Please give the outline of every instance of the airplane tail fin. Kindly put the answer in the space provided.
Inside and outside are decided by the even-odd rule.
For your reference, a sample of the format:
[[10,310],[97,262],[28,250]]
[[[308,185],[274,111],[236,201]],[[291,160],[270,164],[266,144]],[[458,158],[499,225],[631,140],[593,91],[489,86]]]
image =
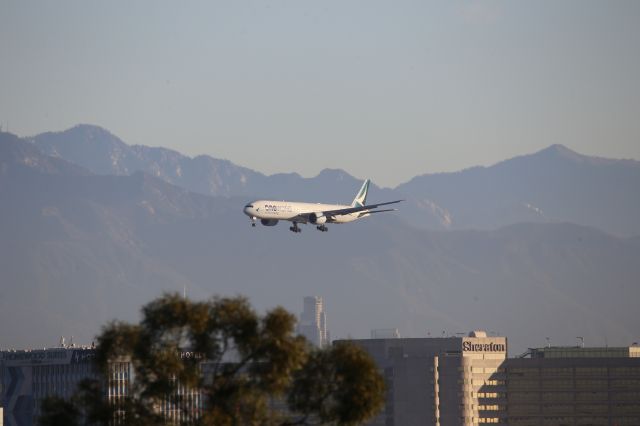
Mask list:
[[368,178],[363,184],[361,188],[351,204],[352,207],[360,207],[366,205],[366,198],[367,198],[370,181]]

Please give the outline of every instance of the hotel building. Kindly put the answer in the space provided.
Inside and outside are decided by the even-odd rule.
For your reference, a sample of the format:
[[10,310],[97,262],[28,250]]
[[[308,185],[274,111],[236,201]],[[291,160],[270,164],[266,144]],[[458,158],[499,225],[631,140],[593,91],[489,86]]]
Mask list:
[[[11,426],[32,426],[38,424],[37,420],[41,414],[41,404],[43,399],[52,396],[70,399],[80,382],[85,379],[99,379],[94,361],[96,351],[91,348],[62,347],[49,349],[34,350],[0,351],[0,405],[3,409],[3,419],[0,419],[0,425]],[[178,386],[176,394],[165,401],[158,407],[169,423],[192,420],[200,415],[202,397],[199,391]],[[134,378],[133,367],[129,361],[111,362],[104,398],[116,404],[129,394],[131,382]],[[183,357],[192,356],[191,352],[182,352]],[[177,400],[183,401],[181,406],[173,402]]]
[[[640,425],[640,346],[607,348],[553,347],[533,349],[520,358],[507,358],[507,339],[503,337],[488,337],[485,332],[475,331],[464,337],[426,338],[390,338],[351,340],[369,353],[377,364],[386,381],[385,408],[367,424],[391,426],[435,425],[439,426],[492,424],[521,426]],[[1,351],[0,359],[0,426],[31,426],[37,424],[41,401],[48,396],[71,397],[78,383],[85,378],[97,378],[94,363],[95,350],[88,348],[55,348],[43,350]],[[159,407],[169,422],[189,421],[198,418],[203,407],[203,399],[198,390],[179,388],[175,399],[170,398]],[[115,402],[128,394],[134,376],[130,362],[112,363],[104,397]],[[187,401],[187,411],[173,403],[173,399]],[[202,373],[206,378],[212,365],[203,361]],[[189,352],[183,352],[182,357],[196,356]]]
[[[37,424],[37,419],[40,415],[40,408],[42,400],[49,396],[56,396],[69,399],[75,391],[78,383],[86,378],[96,378],[97,376],[93,361],[96,352],[89,348],[56,348],[52,349],[8,351],[0,351],[0,387],[3,391],[1,395],[0,404],[3,408],[4,426],[29,426]],[[126,384],[117,379],[109,388],[109,393],[115,397],[126,388]],[[128,373],[121,374],[123,382],[128,380]]]
[[483,331],[475,331],[464,337],[428,338],[403,338],[351,340],[371,354],[384,376],[387,387],[385,406],[381,413],[368,424],[379,426],[447,425],[505,424],[506,414],[505,376],[502,367],[507,355],[507,339],[503,337],[489,337]]

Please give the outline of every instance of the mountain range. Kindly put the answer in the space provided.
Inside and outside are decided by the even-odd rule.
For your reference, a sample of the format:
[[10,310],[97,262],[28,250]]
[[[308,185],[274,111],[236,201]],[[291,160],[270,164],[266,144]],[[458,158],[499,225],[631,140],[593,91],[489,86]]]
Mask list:
[[[409,224],[424,229],[492,229],[523,222],[557,223],[568,222],[597,228],[618,236],[640,236],[640,195],[640,162],[632,160],[615,160],[584,156],[561,145],[553,145],[542,151],[504,161],[489,167],[475,167],[458,172],[420,175],[395,188],[372,187],[371,195],[375,200],[406,199],[399,214]],[[66,160],[99,175],[127,175],[141,171],[193,192],[214,196],[285,199],[334,203],[351,201],[361,181],[341,170],[324,169],[317,177],[304,178],[294,172],[268,176],[230,162],[203,155],[191,158],[169,149],[127,144],[101,127],[81,125],[62,132],[46,133],[26,139],[47,155]]]
[[[639,339],[635,305],[640,295],[640,239],[637,230],[639,219],[628,211],[638,206],[638,162],[589,158],[559,146],[483,168],[475,168],[456,173],[420,176],[394,189],[372,188],[371,196],[378,200],[398,196],[407,197],[398,214],[380,215],[346,226],[334,226],[327,235],[308,228],[297,236],[283,226],[251,228],[240,209],[248,198],[276,197],[324,201],[349,201],[360,184],[355,178],[340,170],[326,170],[313,179],[291,174],[266,176],[226,161],[205,157],[190,158],[163,148],[129,146],[105,130],[91,126],[79,126],[68,131],[23,138],[0,132],[0,348],[52,346],[62,334],[85,344],[111,319],[135,320],[140,306],[165,291],[186,292],[193,298],[243,294],[260,310],[280,305],[298,313],[304,295],[323,295],[333,337],[367,337],[370,329],[398,327],[405,336],[449,335],[478,328],[508,336],[511,355],[545,343],[545,337],[558,344],[575,344],[575,336],[583,336],[587,344],[628,344]],[[529,200],[527,209],[508,208],[521,200]],[[577,196],[554,203],[559,196],[569,190]],[[536,180],[548,175],[546,192],[544,183]],[[501,182],[498,176],[510,176],[509,182]],[[592,205],[607,205],[592,212]]]

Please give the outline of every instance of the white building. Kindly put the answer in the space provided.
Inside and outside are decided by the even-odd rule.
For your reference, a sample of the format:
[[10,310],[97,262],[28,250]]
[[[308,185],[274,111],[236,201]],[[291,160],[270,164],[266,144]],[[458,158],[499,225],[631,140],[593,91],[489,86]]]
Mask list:
[[322,297],[316,296],[308,296],[304,298],[304,309],[300,316],[300,320],[298,326],[298,333],[304,336],[314,345],[320,347],[324,347],[330,344],[330,338],[327,329],[326,315],[324,310]]

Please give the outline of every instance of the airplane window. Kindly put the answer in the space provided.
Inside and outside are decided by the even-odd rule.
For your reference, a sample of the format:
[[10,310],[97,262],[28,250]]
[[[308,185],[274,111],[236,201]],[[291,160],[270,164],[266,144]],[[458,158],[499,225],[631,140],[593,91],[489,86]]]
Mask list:
[[244,207],[247,208],[252,208],[255,207],[251,204],[248,204]]

